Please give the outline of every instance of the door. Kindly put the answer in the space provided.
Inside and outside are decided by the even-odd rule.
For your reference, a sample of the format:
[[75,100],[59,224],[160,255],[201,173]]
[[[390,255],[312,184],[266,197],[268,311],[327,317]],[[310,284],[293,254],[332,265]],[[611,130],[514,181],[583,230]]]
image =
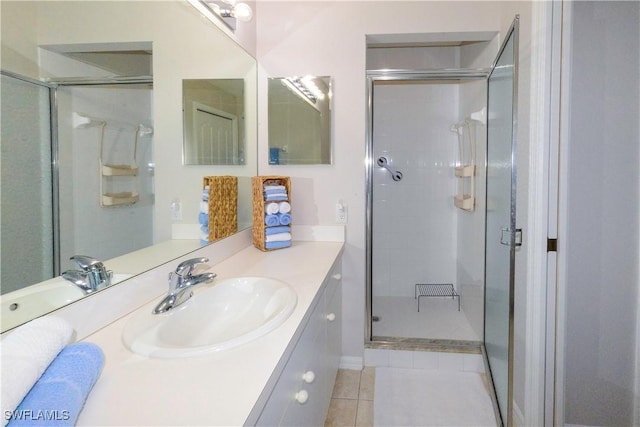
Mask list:
[[2,208],[1,225],[1,274],[2,292],[6,293],[54,277],[54,269],[52,151],[49,88],[31,81],[3,74],[1,78],[1,138],[2,142],[1,159],[2,166],[1,179],[1,204]]
[[493,66],[488,81],[487,159],[487,196],[485,271],[485,319],[484,344],[501,418],[504,425],[510,425],[512,417],[514,287],[514,272],[515,250],[521,237],[515,223],[516,195],[516,138],[518,17],[516,17]]

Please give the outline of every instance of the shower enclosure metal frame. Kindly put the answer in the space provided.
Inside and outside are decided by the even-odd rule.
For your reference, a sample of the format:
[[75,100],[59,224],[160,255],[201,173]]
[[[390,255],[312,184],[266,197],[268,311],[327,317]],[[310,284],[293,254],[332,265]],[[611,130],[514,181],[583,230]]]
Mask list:
[[[366,222],[366,306],[365,339],[368,345],[374,344],[380,347],[393,347],[394,341],[373,340],[372,313],[373,296],[372,291],[373,244],[372,240],[373,220],[373,175],[376,165],[373,155],[373,89],[376,81],[427,81],[470,80],[487,79],[491,70],[487,68],[476,68],[474,69],[451,69],[409,70],[404,69],[392,70],[367,70],[367,86],[368,90],[367,103],[366,152],[365,156],[366,192],[365,210]],[[432,345],[441,350],[459,350],[463,348],[469,350],[477,350],[477,346],[473,345],[438,342]]]
[[4,70],[0,70],[1,75],[22,81],[31,84],[48,89],[49,97],[49,116],[50,124],[49,128],[50,134],[51,164],[52,204],[52,228],[53,234],[52,238],[53,268],[53,272],[54,276],[59,275],[61,270],[60,261],[60,237],[59,192],[59,161],[58,154],[59,150],[58,139],[57,94],[57,85],[30,78],[19,74]]

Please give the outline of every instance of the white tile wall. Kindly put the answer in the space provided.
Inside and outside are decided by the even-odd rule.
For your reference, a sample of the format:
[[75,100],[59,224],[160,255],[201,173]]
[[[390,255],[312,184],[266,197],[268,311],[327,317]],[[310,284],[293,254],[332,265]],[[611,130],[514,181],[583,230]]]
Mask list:
[[457,140],[449,126],[458,121],[458,84],[422,84],[388,85],[380,84],[374,90],[374,159],[382,155],[387,156],[394,170],[400,170],[404,175],[402,181],[394,182],[388,172],[381,168],[376,168],[373,180],[373,266],[374,296],[397,296],[414,297],[415,283],[455,283],[457,242],[456,212],[452,202],[456,184],[453,172]]

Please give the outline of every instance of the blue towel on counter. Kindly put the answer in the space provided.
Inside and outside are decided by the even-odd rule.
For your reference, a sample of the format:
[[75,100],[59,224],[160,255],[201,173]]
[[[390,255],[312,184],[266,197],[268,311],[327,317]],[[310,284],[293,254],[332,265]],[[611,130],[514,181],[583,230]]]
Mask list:
[[289,240],[287,241],[282,241],[266,242],[265,244],[265,248],[268,249],[277,249],[289,247],[291,246],[291,241]]
[[211,187],[207,186],[203,189],[202,196],[202,200],[205,201],[209,201],[210,193],[210,188]]
[[10,421],[9,426],[71,426],[75,424],[88,395],[98,378],[104,363],[104,356],[102,350],[96,344],[85,342],[80,342],[65,347],[52,362],[22,401],[16,410],[19,414],[31,414],[23,419],[15,419]]
[[269,189],[265,189],[264,191],[264,195],[285,194],[284,195],[288,194],[286,192],[286,190],[283,186],[283,188]]
[[278,226],[280,223],[279,216],[277,215],[265,215],[265,223],[267,227],[269,227]]
[[280,193],[278,194],[273,194],[265,195],[265,201],[284,201],[288,200],[286,193]]
[[290,226],[273,226],[275,227],[270,227],[265,229],[265,234],[266,236],[275,234],[284,233],[288,233],[292,230]]
[[208,214],[202,213],[200,213],[198,217],[198,221],[200,225],[204,225],[208,226]]
[[208,225],[201,225],[200,229],[202,233],[208,235],[209,233],[209,229]]
[[269,191],[276,190],[285,191],[286,189],[287,188],[283,185],[271,185],[267,184],[262,186],[264,191]]
[[291,222],[291,215],[287,213],[284,214],[280,213],[276,215],[277,216],[279,220],[279,224],[285,226],[289,225]]

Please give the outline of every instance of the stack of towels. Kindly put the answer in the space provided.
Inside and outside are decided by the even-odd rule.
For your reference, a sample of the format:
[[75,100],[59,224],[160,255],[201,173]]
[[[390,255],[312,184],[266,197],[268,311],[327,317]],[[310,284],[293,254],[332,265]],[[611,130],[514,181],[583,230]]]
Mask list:
[[93,343],[81,342],[68,345],[74,331],[66,321],[53,317],[42,317],[23,325],[3,338],[0,357],[2,361],[1,407],[4,423],[12,426],[33,425],[60,425],[71,426],[75,424],[88,395],[99,376],[104,362],[104,356],[101,349]]
[[277,249],[291,246],[291,229],[290,225],[291,221],[291,207],[285,185],[267,185],[263,186],[265,204],[265,249]]
[[209,204],[210,186],[205,186],[202,192],[202,196],[200,201],[200,205],[198,221],[200,225],[201,232],[200,241],[201,245],[205,246],[209,244],[209,214],[208,216],[209,208]]

